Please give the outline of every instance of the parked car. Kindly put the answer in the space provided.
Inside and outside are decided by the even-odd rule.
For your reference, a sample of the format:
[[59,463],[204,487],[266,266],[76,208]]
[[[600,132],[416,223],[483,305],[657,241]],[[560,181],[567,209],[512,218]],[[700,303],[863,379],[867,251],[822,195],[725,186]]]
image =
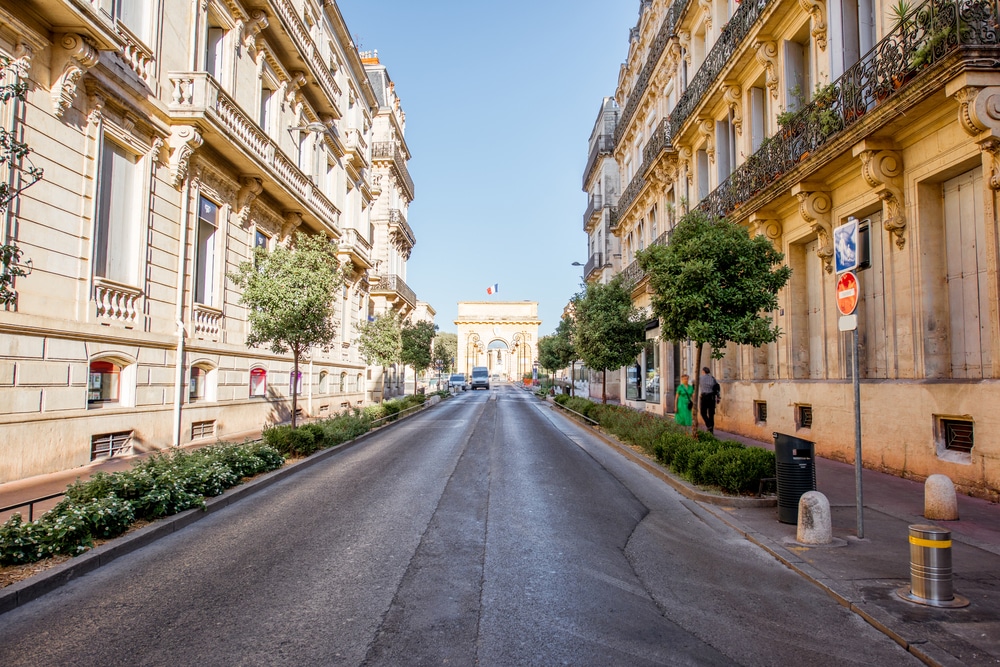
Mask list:
[[470,388],[474,390],[481,388],[489,390],[490,386],[490,379],[489,368],[480,366],[482,367],[473,367],[471,375]]
[[449,389],[457,391],[464,391],[469,388],[464,374],[452,374],[449,379]]

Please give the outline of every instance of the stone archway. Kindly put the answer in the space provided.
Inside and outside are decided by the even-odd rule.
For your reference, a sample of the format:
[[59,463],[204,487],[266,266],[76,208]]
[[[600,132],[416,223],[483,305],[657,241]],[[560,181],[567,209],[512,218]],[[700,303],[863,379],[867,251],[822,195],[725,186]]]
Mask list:
[[503,379],[508,379],[511,367],[510,362],[510,349],[506,341],[496,338],[491,341],[487,347],[487,365],[490,370],[491,375],[498,375]]

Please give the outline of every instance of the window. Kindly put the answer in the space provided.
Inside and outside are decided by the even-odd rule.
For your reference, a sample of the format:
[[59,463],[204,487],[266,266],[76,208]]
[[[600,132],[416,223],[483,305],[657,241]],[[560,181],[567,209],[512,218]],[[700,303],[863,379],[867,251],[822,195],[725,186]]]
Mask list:
[[766,401],[754,401],[753,403],[754,419],[757,424],[766,424],[767,420],[767,405]]
[[118,22],[125,25],[134,35],[149,43],[149,23],[147,11],[150,4],[149,0],[115,0],[112,4],[114,15]]
[[269,250],[271,240],[269,236],[257,229],[255,232],[254,244],[255,248],[259,248],[263,250]]
[[207,420],[205,421],[196,421],[192,423],[191,432],[191,440],[214,437],[215,433],[215,420]]
[[124,432],[109,433],[92,436],[90,461],[100,458],[110,458],[119,455],[127,455],[132,453],[132,443],[133,431],[122,431]]
[[214,299],[216,275],[216,240],[218,220],[218,206],[209,200],[200,197],[198,224],[196,256],[195,293],[195,302],[212,307]]
[[138,253],[139,227],[136,206],[138,199],[136,192],[138,167],[136,157],[114,142],[105,139],[101,157],[94,255],[94,275],[130,285],[138,283]]
[[250,370],[250,397],[262,397],[266,395],[266,370],[259,368],[255,368]]
[[207,31],[205,59],[205,71],[220,83],[225,83],[225,59],[227,31],[216,19],[210,18]]
[[189,386],[189,401],[194,402],[205,399],[205,390],[207,379],[207,370],[196,366],[191,368]]
[[342,372],[340,376],[339,389],[339,393],[345,393],[347,390],[347,374]]
[[813,411],[811,405],[800,404],[796,406],[796,425],[797,429],[811,429],[813,421]]
[[808,39],[803,43],[788,41],[784,41],[785,85],[785,111],[792,112],[799,110],[809,99],[812,90],[810,78],[810,64],[809,59],[810,51]]
[[736,164],[736,137],[735,128],[732,122],[732,109],[725,119],[716,121],[716,152],[717,182],[721,184],[726,180],[735,168]]
[[752,153],[758,151],[762,143],[767,136],[767,103],[768,97],[765,89],[763,85],[756,85],[750,88],[749,95],[751,139],[751,149]]
[[119,401],[120,387],[120,367],[110,361],[92,361],[89,368],[88,391],[88,404],[114,403]]
[[321,371],[319,377],[318,390],[320,394],[325,394],[329,392],[329,373],[326,371]]
[[971,453],[974,443],[974,436],[973,421],[954,419],[942,419],[941,423],[945,447],[948,450],[966,453]]
[[711,191],[709,179],[709,160],[707,151],[703,149],[699,149],[696,153],[697,183],[698,193],[698,201],[703,200]]

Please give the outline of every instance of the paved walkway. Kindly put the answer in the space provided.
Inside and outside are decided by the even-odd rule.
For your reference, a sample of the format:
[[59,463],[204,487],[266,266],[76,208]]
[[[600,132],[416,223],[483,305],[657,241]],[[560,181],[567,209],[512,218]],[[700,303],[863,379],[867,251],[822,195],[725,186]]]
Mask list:
[[[839,547],[804,547],[794,544],[796,526],[778,522],[776,507],[729,507],[712,503],[702,503],[705,508],[811,582],[819,586],[930,665],[1000,665],[1000,505],[959,495],[959,521],[933,523],[951,531],[953,543],[952,555],[955,593],[971,601],[967,608],[941,609],[903,601],[895,591],[910,587],[908,525],[929,523],[923,516],[923,484],[868,470],[863,471],[864,511],[864,539],[857,539],[855,473],[852,465],[817,458],[817,489],[830,500],[834,537],[846,544]],[[61,491],[77,478],[128,467],[134,463],[134,458],[105,460],[82,468],[0,485],[0,507]],[[748,444],[770,448],[770,444],[758,442],[719,432],[720,437],[742,440]]]

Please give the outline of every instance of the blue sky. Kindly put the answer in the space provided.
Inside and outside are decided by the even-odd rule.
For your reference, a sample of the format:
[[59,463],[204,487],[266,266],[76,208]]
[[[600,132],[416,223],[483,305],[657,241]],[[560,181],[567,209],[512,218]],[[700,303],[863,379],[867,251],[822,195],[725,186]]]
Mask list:
[[[408,165],[417,190],[407,218],[418,240],[408,264],[407,284],[437,311],[436,322],[442,331],[456,331],[457,302],[489,299],[538,301],[542,335],[553,333],[567,300],[580,289],[582,268],[570,264],[587,261],[587,240],[581,224],[587,201],[581,187],[590,134],[604,96],[613,96],[620,66],[627,56],[628,32],[637,20],[640,0],[509,0],[503,3],[448,0],[339,0],[338,5],[360,50],[376,49],[394,82],[406,116],[406,139],[413,157]],[[487,297],[486,287],[498,282],[499,295]]]

